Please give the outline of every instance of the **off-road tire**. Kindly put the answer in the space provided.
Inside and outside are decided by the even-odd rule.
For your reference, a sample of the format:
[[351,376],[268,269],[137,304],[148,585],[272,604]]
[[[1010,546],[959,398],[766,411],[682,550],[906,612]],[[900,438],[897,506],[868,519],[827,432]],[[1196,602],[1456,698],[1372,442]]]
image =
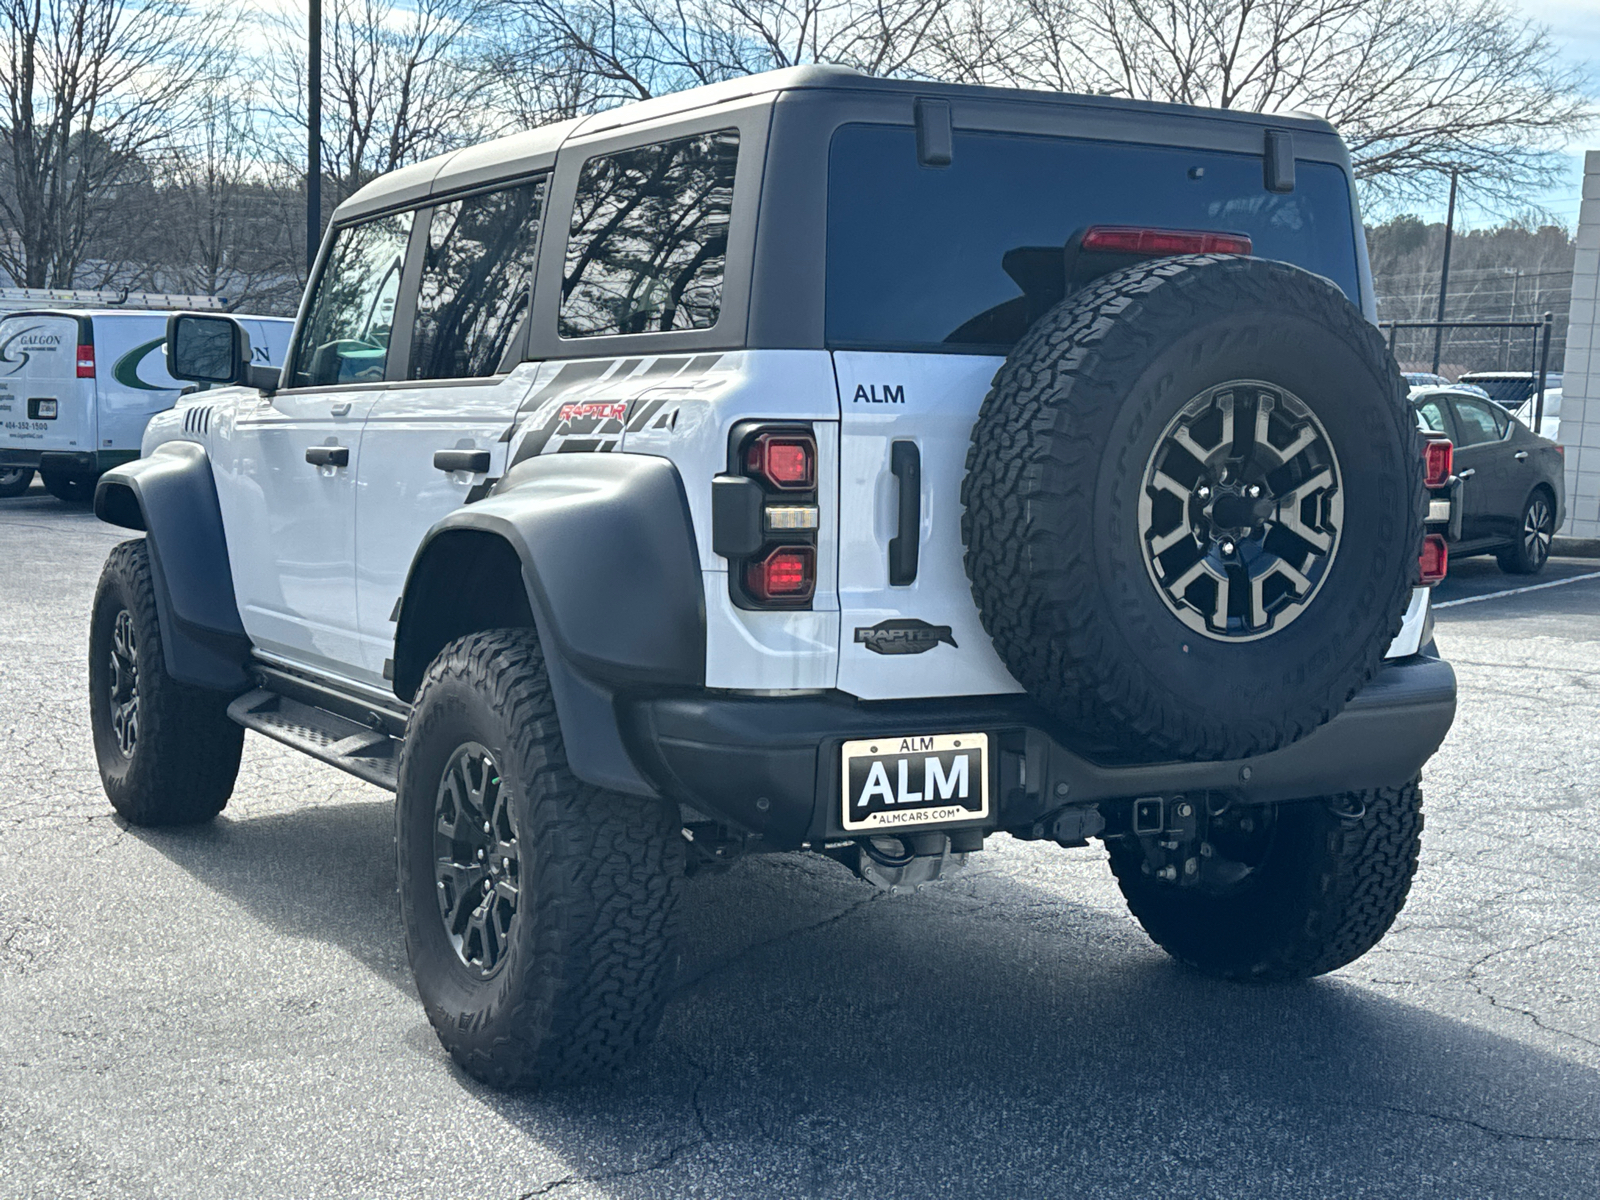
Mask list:
[[[226,716],[228,695],[177,682],[167,674],[156,609],[148,546],[142,538],[114,546],[103,569],[93,602],[89,640],[90,715],[93,739],[103,785],[115,811],[132,824],[142,826],[184,825],[211,820],[224,808],[232,792],[240,762],[245,731]],[[131,754],[125,753],[112,722],[113,641],[119,612],[127,612],[136,641],[134,655],[137,673],[137,736]]]
[[[1288,744],[1330,720],[1375,673],[1402,620],[1417,573],[1426,503],[1421,458],[1403,379],[1380,335],[1329,281],[1283,263],[1211,254],[1162,259],[1110,273],[1055,306],[1028,332],[996,375],[973,430],[962,494],[966,568],[984,625],[1010,672],[1038,702],[1088,742],[1160,757],[1223,759],[1263,753]],[[1192,632],[1167,606],[1147,568],[1138,511],[1146,468],[1168,422],[1205,389],[1233,380],[1264,380],[1297,395],[1323,425],[1340,463],[1345,515],[1336,554],[1300,617],[1256,640],[1218,640]]]
[[0,468],[0,498],[12,498],[23,495],[31,486],[35,472],[32,468]]
[[[613,1070],[649,1039],[659,1021],[676,963],[674,919],[685,864],[681,822],[673,806],[660,801],[605,792],[580,782],[569,770],[543,655],[533,631],[503,630],[472,634],[445,647],[429,667],[413,704],[399,769],[396,817],[399,885],[406,945],[420,997],[439,1039],[461,1068],[492,1087],[542,1086],[585,1079]],[[434,831],[441,777],[454,751],[470,741],[490,750],[511,800],[519,857],[519,895],[502,962],[487,979],[468,967],[450,942],[436,894]]]
[[39,474],[45,488],[52,496],[66,503],[77,505],[92,503],[97,481],[93,476],[61,472],[40,470]]
[[[1517,537],[1514,542],[1496,553],[1496,561],[1503,572],[1514,575],[1532,575],[1540,573],[1548,562],[1550,544],[1554,534],[1555,500],[1542,485],[1530,495],[1519,518]],[[1538,540],[1529,542],[1530,526],[1538,522]]]
[[1145,872],[1143,852],[1131,837],[1107,842],[1111,866],[1131,911],[1154,942],[1180,962],[1211,975],[1234,980],[1280,981],[1305,978],[1332,971],[1361,957],[1383,937],[1403,907],[1417,866],[1423,822],[1421,788],[1415,782],[1401,787],[1279,805],[1274,840],[1266,863],[1233,890],[1219,895],[1162,881]]

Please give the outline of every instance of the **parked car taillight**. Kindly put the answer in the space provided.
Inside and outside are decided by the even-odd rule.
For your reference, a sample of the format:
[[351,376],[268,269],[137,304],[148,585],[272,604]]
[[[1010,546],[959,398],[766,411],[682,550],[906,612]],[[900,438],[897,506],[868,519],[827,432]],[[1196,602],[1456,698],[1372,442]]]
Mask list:
[[811,427],[747,422],[736,426],[731,435],[728,473],[715,477],[712,489],[712,540],[714,552],[729,559],[731,596],[739,607],[789,609],[809,607],[817,584],[818,492],[818,445]]
[[96,368],[94,345],[78,345],[76,355],[76,378],[95,378]]
[[1444,486],[1449,480],[1453,472],[1453,446],[1449,439],[1441,436],[1428,436],[1424,444],[1425,486],[1432,488]]
[[1420,583],[1430,587],[1439,583],[1446,577],[1448,568],[1448,546],[1442,534],[1427,534],[1424,539],[1422,551],[1419,557]]

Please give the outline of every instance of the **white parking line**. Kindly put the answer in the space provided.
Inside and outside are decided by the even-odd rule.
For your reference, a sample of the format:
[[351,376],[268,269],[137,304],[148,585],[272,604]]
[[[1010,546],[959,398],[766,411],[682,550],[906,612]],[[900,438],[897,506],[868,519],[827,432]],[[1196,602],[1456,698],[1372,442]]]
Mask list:
[[1465,604],[1496,599],[1600,578],[1600,571],[1567,578],[1516,588],[1434,604],[1433,608],[1437,610]]

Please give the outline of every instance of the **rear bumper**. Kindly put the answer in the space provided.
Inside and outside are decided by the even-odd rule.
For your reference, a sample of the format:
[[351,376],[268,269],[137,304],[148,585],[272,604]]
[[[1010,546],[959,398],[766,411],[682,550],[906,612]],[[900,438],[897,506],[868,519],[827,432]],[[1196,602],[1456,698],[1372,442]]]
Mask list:
[[637,766],[665,793],[710,816],[762,835],[772,845],[787,848],[844,837],[839,772],[841,742],[854,739],[956,732],[988,732],[991,741],[990,785],[996,813],[987,821],[963,823],[987,829],[1024,829],[1060,806],[1210,791],[1228,793],[1236,803],[1263,803],[1402,784],[1414,778],[1449,730],[1456,709],[1456,681],[1451,665],[1429,653],[1387,662],[1376,678],[1330,723],[1286,748],[1242,761],[1117,763],[1068,746],[1045,714],[1025,696],[999,696],[865,703],[837,693],[798,697],[759,697],[708,692],[619,702],[625,739]]

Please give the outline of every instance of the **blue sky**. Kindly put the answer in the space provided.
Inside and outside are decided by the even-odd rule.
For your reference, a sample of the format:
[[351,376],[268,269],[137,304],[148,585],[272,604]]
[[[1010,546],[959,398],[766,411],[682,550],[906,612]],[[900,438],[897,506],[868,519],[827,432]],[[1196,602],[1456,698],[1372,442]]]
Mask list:
[[[1590,92],[1600,101],[1600,0],[1511,0],[1512,4],[1528,16],[1549,26],[1566,60],[1588,71]],[[1544,195],[1531,198],[1533,202],[1570,228],[1575,228],[1580,200],[1583,154],[1586,149],[1600,149],[1600,124],[1566,148],[1567,172],[1562,183]],[[1500,224],[1500,214],[1477,211],[1468,204],[1464,210],[1458,210],[1458,228]],[[1434,219],[1443,220],[1445,205],[1442,191],[1438,211],[1421,214]]]

